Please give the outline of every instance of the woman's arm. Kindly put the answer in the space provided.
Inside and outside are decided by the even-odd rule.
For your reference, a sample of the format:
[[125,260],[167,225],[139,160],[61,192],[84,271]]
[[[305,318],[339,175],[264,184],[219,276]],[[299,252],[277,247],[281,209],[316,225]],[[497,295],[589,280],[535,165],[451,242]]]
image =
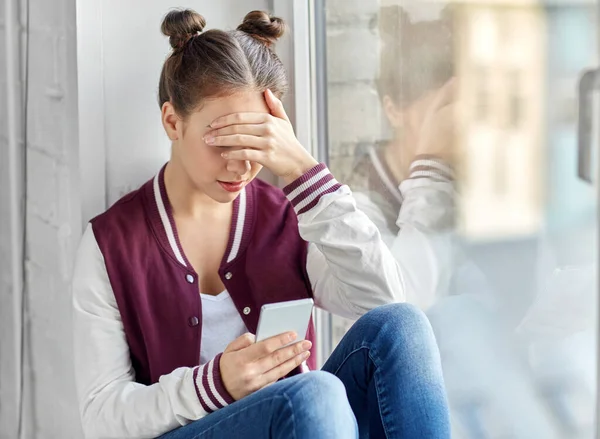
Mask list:
[[404,300],[404,288],[401,271],[392,255],[382,240],[376,227],[363,212],[358,209],[349,188],[339,184],[324,165],[320,164],[286,187],[284,191],[298,215],[300,236],[309,242],[307,270],[313,288],[316,305],[341,316],[356,319],[366,312],[380,305]]
[[[374,223],[378,228],[384,241],[402,268],[405,285],[406,301],[427,310],[439,297],[448,293],[450,284],[458,257],[453,230],[455,214],[454,201],[455,193],[449,168],[443,162],[439,163],[440,169],[432,165],[433,160],[429,158],[413,162],[414,173],[399,186],[403,201],[399,211],[393,211],[385,200],[377,195],[358,191],[354,193],[358,206]],[[394,231],[389,228],[394,223],[398,226]],[[442,172],[443,167],[448,171]]]
[[205,135],[204,142],[224,149],[222,155],[226,160],[246,160],[256,162],[266,167],[289,184],[284,190],[298,215],[300,236],[311,244],[308,257],[307,266],[317,305],[342,316],[356,318],[379,305],[404,299],[404,287],[401,272],[389,250],[382,241],[378,230],[368,217],[357,208],[349,188],[338,183],[324,165],[319,165],[298,141],[280,100],[267,90],[264,95],[271,114],[253,113],[235,113],[218,118],[210,124],[212,130]]
[[452,273],[451,269],[453,241],[449,233],[433,233],[425,231],[416,224],[410,222],[412,218],[403,218],[401,228],[392,230],[388,221],[397,221],[399,212],[388,212],[387,206],[381,207],[369,193],[355,191],[354,195],[358,208],[365,213],[376,226],[380,232],[383,240],[402,269],[405,288],[405,301],[426,310],[436,299],[448,290]]
[[[191,368],[183,367],[161,377],[158,383],[148,386],[136,383],[121,318],[108,276],[103,257],[95,239],[91,226],[87,227],[79,247],[73,281],[74,333],[74,344],[76,379],[83,429],[86,438],[152,438],[197,419],[232,402],[221,381],[220,370],[220,355],[205,365]],[[206,388],[202,383],[203,377],[210,384]]]

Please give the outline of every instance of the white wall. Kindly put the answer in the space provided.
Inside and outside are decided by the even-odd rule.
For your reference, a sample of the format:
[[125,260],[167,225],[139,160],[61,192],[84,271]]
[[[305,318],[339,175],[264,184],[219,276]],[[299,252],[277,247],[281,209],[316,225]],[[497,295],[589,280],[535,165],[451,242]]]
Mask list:
[[[76,59],[75,0],[30,0],[29,65],[29,85],[27,142],[28,174],[26,272],[25,356],[24,383],[26,437],[63,438],[80,437],[72,376],[69,283],[73,253],[79,239],[80,211],[78,189],[77,90]],[[7,67],[4,33],[2,33],[0,55],[0,151],[0,206],[0,340],[0,438],[15,439],[16,433],[15,390],[16,386],[15,329],[11,289],[12,279],[5,269],[11,265],[6,259],[11,250],[7,227],[7,200],[12,187],[6,185],[6,119]],[[20,21],[14,25],[24,27],[24,1],[20,0]],[[19,147],[23,148],[23,128],[18,125]],[[5,2],[0,2],[2,13]]]
[[[10,356],[14,352],[13,333],[10,329],[14,326],[12,312],[13,306],[11,288],[11,249],[8,244],[10,240],[9,215],[8,207],[10,194],[8,184],[8,168],[7,109],[6,105],[7,99],[7,70],[6,49],[3,38],[0,45],[0,432],[10,419],[15,417],[14,405],[9,402],[14,398],[15,387],[11,383],[10,378],[14,376],[14,362]],[[0,34],[4,37],[5,27],[5,13],[4,0],[0,0]]]
[[[168,156],[168,144],[161,128],[156,93],[161,64],[169,48],[167,39],[161,36],[159,28],[162,17],[174,3],[162,0],[126,1],[31,0],[28,151],[27,284],[25,326],[25,438],[82,438],[74,388],[71,341],[70,282],[72,263],[84,221],[105,208],[105,199],[111,203],[122,193],[138,185],[154,174]],[[10,250],[7,202],[11,188],[7,186],[6,66],[4,0],[0,0],[0,182],[0,439],[16,439],[14,338],[16,329],[13,323],[9,256]],[[268,0],[188,1],[179,5],[192,7],[206,16],[209,27],[236,27],[248,10],[268,7]],[[26,0],[19,0],[23,9]],[[25,20],[21,13],[21,27]]]

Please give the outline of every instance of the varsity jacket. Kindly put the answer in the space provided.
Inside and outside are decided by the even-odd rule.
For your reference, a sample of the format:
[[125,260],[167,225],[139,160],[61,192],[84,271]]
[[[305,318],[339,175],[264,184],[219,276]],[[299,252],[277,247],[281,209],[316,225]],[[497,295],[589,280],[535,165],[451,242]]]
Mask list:
[[442,298],[451,295],[470,293],[489,294],[490,288],[482,272],[466,254],[463,243],[456,232],[457,202],[458,197],[454,185],[454,172],[448,165],[438,158],[431,156],[417,156],[410,166],[409,173],[403,181],[397,181],[386,162],[383,152],[383,146],[369,148],[366,153],[361,154],[354,167],[350,177],[346,182],[351,188],[358,206],[378,228],[384,241],[402,268],[405,300],[427,310]]
[[[85,231],[78,252],[73,279],[74,339],[76,379],[83,428],[86,438],[152,438],[207,415],[234,402],[223,384],[220,373],[221,353],[205,364],[199,364],[202,324],[202,314],[197,275],[182,250],[165,187],[164,167],[155,177],[92,220]],[[379,305],[404,300],[404,288],[401,270],[382,240],[376,226],[358,209],[349,188],[338,183],[324,165],[318,165],[282,191],[257,179],[247,185],[234,202],[229,242],[219,269],[219,275],[249,331],[256,332],[260,308],[264,304],[313,296],[316,306],[353,320]],[[314,329],[311,323],[307,337],[314,341]],[[314,355],[307,367],[314,368]]]

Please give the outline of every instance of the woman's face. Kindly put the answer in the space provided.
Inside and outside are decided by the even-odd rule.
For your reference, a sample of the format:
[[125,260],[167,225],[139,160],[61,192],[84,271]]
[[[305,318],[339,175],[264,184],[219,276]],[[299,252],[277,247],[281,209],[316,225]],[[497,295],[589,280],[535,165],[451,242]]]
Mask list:
[[199,111],[192,113],[186,121],[177,124],[178,140],[173,142],[173,154],[172,159],[177,160],[197,189],[216,201],[223,203],[231,202],[236,198],[243,187],[254,179],[262,167],[259,163],[236,160],[226,160],[220,155],[226,148],[207,145],[202,138],[210,130],[209,124],[218,118],[232,113],[247,112],[270,113],[262,93],[253,91],[237,93],[233,95],[206,100]]

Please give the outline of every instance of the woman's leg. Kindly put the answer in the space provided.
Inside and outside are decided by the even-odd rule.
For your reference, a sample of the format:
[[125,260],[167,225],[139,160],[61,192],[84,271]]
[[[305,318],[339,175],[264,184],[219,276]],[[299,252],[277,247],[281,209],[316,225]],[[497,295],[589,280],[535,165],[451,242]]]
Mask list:
[[303,374],[279,381],[234,403],[192,423],[165,434],[159,439],[329,439],[354,439],[358,437],[358,430],[355,417],[349,404],[344,386],[336,376],[320,371]]
[[344,383],[350,404],[357,419],[361,438],[377,439],[381,438],[394,439],[450,439],[450,425],[447,402],[438,350],[432,330],[426,317],[418,308],[407,304],[392,304],[379,307],[362,316],[350,329],[323,367],[324,371],[334,374]]

